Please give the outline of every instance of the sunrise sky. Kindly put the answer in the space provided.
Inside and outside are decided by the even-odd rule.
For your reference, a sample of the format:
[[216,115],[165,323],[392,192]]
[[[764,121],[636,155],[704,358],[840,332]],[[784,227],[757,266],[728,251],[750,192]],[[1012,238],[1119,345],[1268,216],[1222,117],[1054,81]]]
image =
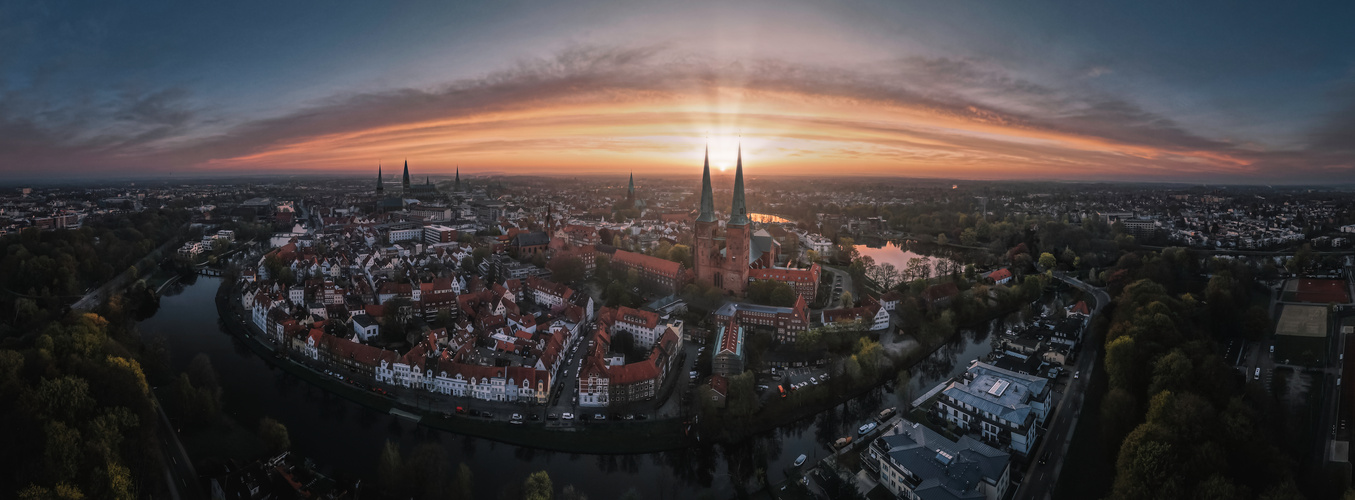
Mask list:
[[749,175],[847,174],[974,179],[1039,179],[1275,183],[1355,182],[1355,7],[1271,2],[1065,2],[751,1],[235,2],[0,2],[0,177],[248,174],[314,172],[367,174],[408,160],[416,173],[518,173],[699,172],[702,147],[709,142],[714,166],[729,168],[741,140]]

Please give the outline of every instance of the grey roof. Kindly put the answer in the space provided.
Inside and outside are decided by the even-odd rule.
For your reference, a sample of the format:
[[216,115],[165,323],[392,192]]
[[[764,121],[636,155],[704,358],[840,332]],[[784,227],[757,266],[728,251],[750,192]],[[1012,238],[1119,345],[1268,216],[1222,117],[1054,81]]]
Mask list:
[[[1024,424],[1034,408],[1029,404],[1032,398],[1039,397],[1044,394],[1048,385],[1048,380],[1042,377],[1027,375],[1003,369],[989,364],[976,362],[969,368],[966,378],[968,383],[952,382],[943,390],[942,394],[975,408],[998,416],[1008,421]],[[993,391],[993,387],[1005,385],[1004,389]]]
[[761,258],[761,256],[771,251],[773,247],[774,240],[770,233],[764,229],[760,229],[751,236],[749,248],[750,256],[750,262],[754,262]]
[[548,245],[550,240],[549,236],[546,233],[538,231],[532,231],[534,232],[522,233],[515,236],[513,240],[515,245],[520,246],[531,246]]
[[787,314],[795,312],[792,308],[786,307],[780,307],[734,302],[725,302],[714,314],[730,317],[733,317],[739,310],[770,314]]
[[916,477],[920,481],[912,491],[919,497],[925,500],[984,498],[984,492],[978,488],[981,482],[997,483],[1009,465],[1010,455],[967,436],[962,436],[959,441],[952,441],[926,427],[902,419],[898,424],[877,440],[883,441],[889,459]]

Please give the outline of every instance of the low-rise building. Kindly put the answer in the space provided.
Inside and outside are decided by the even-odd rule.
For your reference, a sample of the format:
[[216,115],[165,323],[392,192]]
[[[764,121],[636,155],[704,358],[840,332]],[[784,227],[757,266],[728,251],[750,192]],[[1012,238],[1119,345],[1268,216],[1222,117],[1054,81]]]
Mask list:
[[1050,381],[1043,377],[1018,373],[975,360],[959,379],[949,382],[936,400],[935,412],[961,430],[978,434],[982,441],[1024,455],[1030,453],[1050,409]]
[[1010,482],[1011,458],[1009,454],[967,436],[962,436],[955,442],[922,425],[906,420],[902,420],[873,441],[862,457],[867,468],[878,475],[879,483],[897,498],[913,500],[999,500],[1005,498]]

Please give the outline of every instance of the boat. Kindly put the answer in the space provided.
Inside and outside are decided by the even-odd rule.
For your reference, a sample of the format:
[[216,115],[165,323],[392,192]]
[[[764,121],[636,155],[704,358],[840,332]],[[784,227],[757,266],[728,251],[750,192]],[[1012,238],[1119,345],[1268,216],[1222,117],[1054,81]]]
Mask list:
[[797,458],[794,463],[794,466],[800,466],[804,464],[807,459],[807,455],[802,454],[797,457]]

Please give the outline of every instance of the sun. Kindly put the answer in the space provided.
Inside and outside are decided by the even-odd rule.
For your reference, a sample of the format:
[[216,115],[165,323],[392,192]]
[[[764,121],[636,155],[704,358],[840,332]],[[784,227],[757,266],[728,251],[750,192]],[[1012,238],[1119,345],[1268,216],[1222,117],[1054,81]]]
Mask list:
[[711,135],[707,140],[709,150],[711,165],[721,172],[725,172],[735,167],[739,150],[741,138],[735,134],[719,134],[717,135]]

